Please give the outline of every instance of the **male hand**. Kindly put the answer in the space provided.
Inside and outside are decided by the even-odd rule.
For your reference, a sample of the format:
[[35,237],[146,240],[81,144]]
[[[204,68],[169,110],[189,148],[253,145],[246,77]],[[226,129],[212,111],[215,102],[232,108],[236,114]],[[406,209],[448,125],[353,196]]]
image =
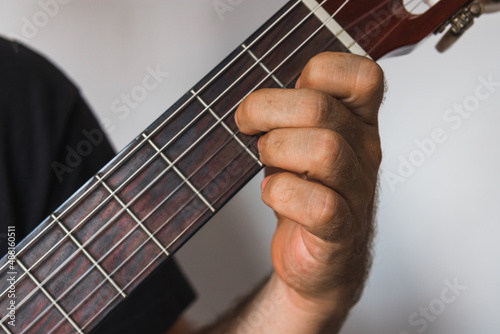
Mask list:
[[370,264],[370,246],[373,229],[373,211],[381,153],[377,118],[384,91],[384,81],[382,69],[374,62],[365,58],[348,54],[334,53],[323,53],[312,59],[304,69],[295,89],[263,89],[252,94],[237,108],[236,119],[241,132],[252,135],[267,131],[258,142],[261,161],[272,169],[262,183],[262,197],[264,202],[277,213],[278,223],[272,244],[272,257],[275,270],[272,280],[286,295],[286,299],[300,308],[307,308],[339,313],[339,305],[343,304],[345,313],[358,300]]

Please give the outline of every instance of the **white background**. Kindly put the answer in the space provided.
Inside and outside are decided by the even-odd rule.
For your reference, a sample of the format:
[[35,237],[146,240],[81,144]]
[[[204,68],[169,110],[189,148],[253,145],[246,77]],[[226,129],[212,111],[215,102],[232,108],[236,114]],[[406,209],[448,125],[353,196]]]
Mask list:
[[[427,327],[425,333],[488,334],[499,333],[500,270],[498,265],[499,239],[500,161],[499,157],[500,87],[455,129],[442,118],[447,109],[471,99],[480,83],[479,76],[500,82],[499,15],[483,16],[451,51],[441,56],[434,49],[436,38],[428,39],[411,55],[379,61],[386,73],[389,90],[380,114],[380,123],[384,154],[374,267],[363,298],[352,314],[342,333],[354,334],[414,332],[422,327],[410,326],[409,315],[440,297],[446,280],[456,280],[468,288]],[[3,0],[0,4],[0,34],[11,37],[16,36],[27,45],[44,54],[64,70],[79,87],[101,121],[111,124],[109,135],[116,148],[122,148],[279,8],[285,0],[247,0],[220,19],[211,0],[169,0],[74,0],[60,7],[57,14],[33,36],[23,37],[23,18],[33,22],[33,16],[42,10],[38,2]],[[188,317],[198,324],[209,321],[226,308],[235,297],[246,292],[271,270],[269,246],[274,226],[274,216],[260,201],[259,185],[262,178],[258,177],[242,191],[199,233],[177,255],[199,293],[199,301],[189,310]],[[141,83],[148,66],[158,66],[170,76],[123,120],[111,110],[111,102]],[[418,156],[416,140],[424,141],[439,127],[447,137],[403,182],[392,186],[385,179],[389,173],[396,173],[401,160]]]

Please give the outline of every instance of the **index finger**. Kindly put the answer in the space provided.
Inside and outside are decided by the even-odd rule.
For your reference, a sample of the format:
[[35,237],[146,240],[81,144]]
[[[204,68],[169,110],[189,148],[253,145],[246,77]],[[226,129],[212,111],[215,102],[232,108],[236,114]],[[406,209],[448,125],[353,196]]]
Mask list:
[[241,103],[236,112],[235,119],[241,132],[252,135],[261,132],[266,132],[280,128],[325,128],[337,131],[345,135],[345,127],[352,128],[354,123],[359,122],[355,117],[344,105],[325,93],[316,90],[302,89],[264,89],[254,92]]

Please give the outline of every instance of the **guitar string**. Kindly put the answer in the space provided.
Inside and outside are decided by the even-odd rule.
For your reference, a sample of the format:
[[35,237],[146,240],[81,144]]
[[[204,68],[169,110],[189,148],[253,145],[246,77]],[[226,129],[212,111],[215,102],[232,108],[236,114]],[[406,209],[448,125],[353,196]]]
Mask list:
[[[258,37],[245,49],[234,59],[226,67],[239,58],[246,50],[263,36],[263,35],[286,15],[297,5],[302,1],[299,0],[290,8],[276,21],[265,31]],[[29,244],[34,241],[40,237],[50,228],[54,222],[53,220],[44,230],[40,232],[38,236],[33,239],[18,252],[18,256],[31,245]],[[202,87],[199,92],[203,90],[216,78],[226,69],[224,68]],[[113,196],[109,195],[101,204],[104,205]],[[82,194],[80,198],[85,197],[88,192],[94,189],[94,185],[92,188],[87,190],[86,193]],[[120,167],[123,162],[128,158],[126,156],[123,160],[118,163],[115,167]],[[141,148],[145,142],[141,142],[134,150]],[[183,104],[185,105],[191,101],[195,97],[193,96]],[[149,160],[151,161],[158,155],[156,154]],[[6,262],[0,269],[1,271],[7,264]],[[0,295],[0,299],[4,295],[6,291],[5,291]],[[114,171],[114,169],[107,173],[104,177],[108,174]],[[416,0],[409,0],[408,4],[414,1]],[[177,111],[183,108],[181,105]],[[97,211],[101,207],[97,207],[95,210]],[[100,185],[97,182],[95,185],[96,186]],[[369,14],[369,13],[362,15],[365,16]],[[65,236],[62,241],[68,236]],[[72,208],[70,206],[67,210]],[[146,165],[149,163],[147,161]],[[61,215],[59,218],[63,217]],[[380,4],[383,5],[384,3]]]
[[[147,161],[115,190],[115,193],[119,191],[126,185],[133,180],[135,176],[156,159],[160,154],[160,152],[157,152]],[[91,217],[92,214],[100,210],[104,204],[108,202],[108,200],[112,198],[111,194],[110,196],[101,201],[101,202],[90,214],[83,218],[82,222]],[[162,151],[170,145],[178,137],[174,137],[167,143],[162,147],[160,151]],[[191,123],[196,120],[201,116],[211,107],[209,106],[200,112],[200,114],[191,121]],[[66,236],[54,245],[52,249],[46,253],[49,253],[57,246],[68,237]],[[240,53],[237,57],[238,57],[245,53],[248,48],[259,40],[255,40],[254,42],[250,43],[248,47]],[[245,73],[239,78],[238,78],[236,82],[242,79],[245,74],[249,73],[249,70],[254,68],[259,64],[253,64],[251,68]],[[24,251],[25,251],[28,245],[27,245],[17,253],[18,257]],[[73,228],[70,232],[72,233],[76,231],[81,224],[79,224]],[[4,294],[9,290],[5,290],[0,294],[0,298],[4,296]],[[37,265],[38,261],[34,264],[28,269],[31,270]],[[281,40],[269,51],[271,51],[283,41]],[[300,24],[311,15],[315,13],[313,12],[308,15]],[[44,233],[40,233],[33,241],[40,237]],[[0,269],[3,270],[8,263],[5,263]],[[105,178],[111,173],[107,173],[101,177]],[[189,123],[188,126],[184,127],[181,131],[185,130],[185,129],[189,128]],[[237,60],[235,57],[230,64]],[[286,15],[283,15],[278,19],[280,20]],[[53,226],[49,226],[44,229],[45,232],[48,228]],[[63,215],[62,213],[58,218],[61,219]],[[258,39],[262,37],[264,33],[258,37]],[[180,110],[184,107],[180,106],[178,110]],[[278,23],[274,21],[273,26]],[[212,79],[215,79],[219,74],[218,74]],[[179,132],[177,136],[182,133],[183,132]],[[142,144],[136,148],[142,147]],[[119,214],[123,213],[122,209]],[[96,183],[97,187],[100,183]],[[299,0],[298,3],[299,3],[303,0]],[[266,29],[266,33],[267,31],[270,29]],[[294,28],[295,30],[298,26]],[[186,105],[187,102],[183,104]],[[201,89],[198,91],[201,92]],[[147,140],[144,142],[147,143]],[[324,0],[324,2],[328,0]],[[162,127],[158,127],[158,129]]]
[[[292,55],[298,51],[304,45],[317,33],[328,23],[328,21],[332,20],[335,16],[350,0],[347,0],[330,18],[327,22],[326,22],[317,30],[303,43],[295,50],[293,51]],[[127,284],[124,288],[125,290],[136,280],[153,264],[157,261],[157,259],[162,255],[161,251],[152,261]],[[89,324],[91,324],[94,319],[107,308],[110,303],[115,299],[121,295],[115,294],[112,300],[111,300],[95,315],[82,327],[82,331]],[[268,76],[270,76],[288,60],[292,56],[289,56],[274,69]],[[254,89],[254,91],[258,87],[263,83],[264,83],[266,79],[263,79]],[[230,110],[221,118],[223,119],[233,110]],[[416,9],[420,4],[417,4],[412,10]],[[382,38],[387,38],[390,33]],[[205,209],[203,214],[209,209],[205,208]],[[407,3],[410,3],[415,0],[411,0]],[[412,14],[408,14],[406,17],[410,16]],[[190,230],[189,226],[186,230]],[[52,333],[52,330],[48,333]],[[234,109],[239,103],[235,107],[231,108]]]
[[[189,199],[185,200],[183,205],[175,212],[159,227],[152,233],[153,236],[162,231],[164,227],[182,211],[193,199],[197,198],[197,196],[194,192]],[[96,261],[97,264],[101,263],[110,254],[125,240],[135,231],[140,227],[136,223],[119,241]],[[73,283],[69,286],[66,289],[55,301],[58,302],[63,298],[82,280],[94,269],[95,265],[91,264],[89,268]],[[143,243],[136,248],[122,263],[109,274],[110,277],[115,273],[126,263],[143,247],[152,240],[149,236]],[[231,160],[201,188],[202,192],[215,179],[232,163],[240,157],[246,151],[242,149],[233,160]],[[145,221],[160,207],[164,205],[167,200],[178,190],[186,184],[183,182],[178,185],[174,191],[165,198],[146,216],[142,219]],[[97,291],[108,280],[102,280],[100,284],[87,294],[83,300],[71,310],[71,313]],[[221,151],[226,148],[228,143],[232,141],[232,137],[230,135],[217,151],[204,162],[205,163],[211,160]],[[42,316],[54,306],[51,305],[43,311],[37,318],[33,319],[32,324],[25,328],[22,333],[27,330]],[[206,165],[202,164],[196,170],[191,173],[190,177],[199,172]],[[253,138],[248,146],[252,145],[257,138]],[[46,278],[51,281],[53,274],[51,276]],[[252,169],[255,165],[250,165]],[[171,242],[171,244],[175,242],[175,240]],[[219,197],[215,200],[218,201]],[[207,211],[205,210],[202,215]],[[65,264],[61,264],[63,267]],[[19,306],[22,306],[21,302]]]
[[[156,159],[166,147],[176,140],[179,135],[186,129],[189,129],[190,125],[189,123],[184,129],[168,142],[160,151],[156,153],[144,164],[137,170],[123,183],[114,191],[116,192],[120,191],[124,186],[134,179],[136,175],[140,172]],[[108,201],[114,197],[110,194],[106,199],[101,202],[94,210],[75,226],[70,232],[70,234],[75,232],[81,226],[91,217],[101,209]],[[65,241],[68,236],[66,234],[62,239],[57,242],[49,251],[30,267],[28,271],[32,270],[34,268],[47,256],[53,251],[57,249],[61,243]],[[243,74],[235,83],[237,82],[259,64],[257,62]],[[191,124],[204,114],[204,112],[210,108],[208,105],[193,121],[192,119]],[[276,44],[268,53],[261,58],[261,59],[269,53],[283,41],[287,37],[283,37],[283,39]],[[118,212],[118,214],[113,218],[115,218],[125,211],[125,207]],[[313,15],[314,11],[305,18],[299,23],[302,24],[309,16]],[[287,34],[287,36],[297,28],[298,28],[298,25]],[[25,274],[24,272],[18,279],[18,281],[23,278]],[[1,297],[9,290],[5,290],[0,296]],[[278,19],[280,20],[286,15],[283,15]],[[38,239],[42,234],[42,233],[37,236]],[[264,33],[259,36],[259,38],[264,35]],[[164,171],[167,172],[171,167]],[[155,180],[155,181],[159,179],[161,175]],[[254,45],[255,42],[249,43]],[[246,53],[246,49],[242,51]],[[143,192],[147,190],[148,186]],[[59,218],[63,216],[62,213]],[[318,5],[317,8],[321,8]],[[270,29],[266,29],[267,32]],[[102,177],[104,179],[106,175]],[[275,24],[273,22],[273,27]],[[182,107],[178,109],[179,111]],[[212,127],[210,130],[214,129]],[[172,165],[176,164],[174,162]],[[56,221],[54,219],[53,223]],[[216,125],[219,123],[218,121]],[[44,230],[48,230],[47,228]],[[290,10],[286,11],[289,12]]]
[[[327,21],[326,21],[315,31],[302,43],[287,57],[270,72],[267,76],[252,89],[251,92],[254,91],[261,85],[295,54],[311,39],[327,25],[341,10],[351,0],[346,0],[332,15]],[[92,323],[94,319],[104,312],[109,305],[120,295],[115,294],[115,296],[88,321],[82,326],[82,330]],[[126,289],[138,279],[140,278],[144,271],[148,270],[149,267],[154,264],[161,255],[160,253],[140,272],[123,288]],[[249,93],[244,97],[220,119],[225,119],[250,93]],[[183,233],[184,233],[192,227],[190,226],[185,229]],[[205,208],[205,212],[208,210]]]
[[[152,262],[151,264],[155,262],[158,257],[162,255],[161,252]],[[207,210],[207,208],[205,208],[205,211],[200,215],[203,215]],[[135,277],[139,277],[142,273],[142,270],[141,273],[138,273],[140,274]],[[127,285],[128,288],[129,284],[133,284],[132,283],[135,279]],[[244,152],[242,150],[239,155]],[[195,197],[194,195],[190,200]],[[159,230],[160,230],[163,228],[161,227]],[[148,269],[146,268],[144,269],[143,270],[144,271],[146,269]],[[245,172],[245,175],[247,172],[249,171]],[[125,261],[129,261],[127,260],[129,259],[125,260]],[[112,299],[114,299],[117,297],[115,296],[116,297]],[[252,168],[251,166],[250,170]],[[208,185],[207,183],[206,187]],[[409,0],[411,1],[413,0]],[[196,223],[196,220],[195,221]],[[188,228],[189,230],[189,227]],[[149,268],[149,265],[148,266]]]
[[[326,22],[319,28],[303,43],[286,59],[279,65],[276,68],[273,72],[277,70],[279,68],[292,56],[307,42],[320,31],[327,22]],[[236,105],[227,112],[219,122],[226,118],[241,102],[240,100]],[[251,91],[255,90],[258,87],[267,80],[272,73],[268,75],[255,87]],[[190,227],[188,227],[179,237],[183,235]],[[339,10],[346,4],[350,1],[349,0],[345,2],[345,3]],[[196,145],[195,141],[192,146]],[[206,134],[211,130],[209,130],[204,134]],[[177,161],[172,162],[175,164],[176,162]],[[133,282],[132,280],[130,284]]]
[[[155,262],[156,258],[157,258],[162,255],[160,254],[143,270],[143,271],[147,269],[151,264]],[[289,59],[285,59],[274,71],[273,69],[273,72],[278,68]],[[305,43],[305,42],[298,48],[292,53],[294,53],[300,49]],[[136,280],[134,278],[126,287],[126,288]],[[141,271],[136,277],[139,277],[142,273]],[[95,317],[93,317],[87,324],[91,322]],[[115,298],[116,300],[116,296],[110,301],[111,303]],[[264,79],[257,87],[265,81]],[[320,29],[313,34],[314,36]],[[205,213],[207,211],[206,207],[205,209]],[[98,316],[99,314],[99,313],[95,315]],[[305,41],[307,42],[310,38],[309,39]],[[85,328],[86,324],[85,326],[82,328]],[[188,228],[189,230],[189,227]]]
[[[379,39],[371,49],[370,51],[375,49],[380,43],[388,38],[392,32],[400,26],[403,22],[403,20],[400,20],[393,28],[386,33],[383,37]],[[419,0],[414,7],[408,10],[407,9],[408,14],[404,16],[405,18],[410,16],[414,14],[412,14],[420,5],[425,4],[423,0]],[[406,7],[407,6],[416,0],[410,0],[406,3]]]
[[[309,12],[309,14],[285,36],[278,42],[263,56],[262,56],[260,60],[261,60],[266,56],[285,40],[288,36],[302,24],[308,18],[314,14],[317,9],[321,8],[319,4],[312,12]],[[178,157],[177,160],[172,163],[173,166],[178,160],[179,160],[192,148],[203,138],[199,138],[199,140],[191,145],[184,153],[184,154]],[[213,126],[207,131],[205,133],[202,137],[204,137],[217,125],[223,120],[221,119]],[[245,74],[249,73],[249,70],[258,65],[258,63],[256,63],[245,73],[238,79],[235,82],[235,83],[242,79]],[[122,208],[114,218],[122,214],[124,210]],[[151,157],[149,161],[151,161],[157,157],[158,153]],[[33,264],[27,271],[31,271],[36,265],[37,264]],[[66,236],[55,245],[56,246],[62,242],[67,236]],[[162,147],[160,151],[163,151],[167,146],[170,142],[163,147]],[[24,274],[17,279],[16,283],[21,279],[23,278]],[[146,188],[146,189],[154,183],[156,181],[153,181],[153,182],[149,184]],[[0,323],[4,321],[6,319],[5,318],[1,320],[0,319]],[[286,15],[282,15],[279,19],[280,20]],[[0,296],[0,297],[5,294],[7,290],[5,291]],[[131,175],[133,176],[126,181],[126,182],[130,181],[130,179],[135,175]],[[323,0],[322,4],[327,1],[328,0]],[[205,108],[206,110],[211,107],[209,106]],[[272,24],[274,25],[277,24],[277,21]],[[167,171],[168,171],[168,169],[164,171],[162,175]],[[262,35],[263,36],[264,33],[259,36],[260,39]],[[253,44],[257,41],[255,41],[249,44]],[[70,231],[70,232],[74,232],[74,229]],[[86,247],[87,244],[82,245]],[[47,282],[43,281],[42,284]],[[219,98],[223,95],[221,95],[217,98]],[[132,202],[136,199],[134,199],[130,202]],[[268,28],[266,31],[270,30]],[[160,179],[158,177],[156,180]],[[243,51],[246,52],[246,49]],[[297,2],[300,3],[301,1]],[[56,269],[57,270],[61,268]],[[247,48],[248,49],[249,45]],[[116,191],[119,189],[115,190]],[[47,255],[46,253],[45,256]]]
[[[410,0],[412,1],[414,0]],[[275,70],[276,70],[276,69],[275,68]],[[238,104],[239,104],[239,103],[238,102]],[[233,107],[233,109],[234,109],[234,108]],[[231,111],[232,111],[232,110],[231,109]],[[242,150],[242,152],[243,152],[243,151]],[[205,211],[206,211],[206,210],[205,209]]]
[[[102,280],[93,290],[89,292],[85,298],[76,305],[69,311],[68,315],[70,315],[77,311],[84,302],[100,289],[100,287],[106,283],[106,280]],[[190,199],[186,200],[185,204],[180,208],[156,230],[154,234],[159,232],[178,214],[194,199],[197,197],[194,194]],[[109,275],[113,275],[118,271],[143,247],[151,240],[148,238],[116,268]],[[145,267],[127,284],[125,289],[135,282],[144,272],[148,270],[150,266],[158,260],[163,254],[162,251],[153,258],[148,266]],[[183,233],[190,229],[193,224],[194,224],[209,211],[206,205],[203,209]],[[48,334],[52,333],[56,329],[63,324],[65,319],[62,319]],[[216,200],[217,201],[224,197],[231,188],[227,188]],[[235,161],[241,154],[246,152],[242,149],[234,160],[229,161],[226,167]],[[252,170],[256,165],[250,165],[250,167],[242,173],[243,176]],[[103,307],[106,308],[115,300],[117,296],[113,296],[113,298]],[[179,237],[169,243],[172,245],[176,242]],[[204,189],[210,185],[210,183],[208,183],[201,188]],[[92,322],[95,317],[88,321]],[[53,306],[49,306],[51,309]],[[94,315],[98,317],[98,314]],[[90,270],[94,268],[89,268]]]
[[[246,49],[242,50],[239,54],[226,65],[205,84],[199,89],[199,92],[203,91],[211,84],[235,62],[242,56],[246,54],[247,49],[254,45],[256,43],[287,16],[290,12],[302,2],[302,0],[298,0],[275,21],[250,43],[249,44]],[[188,104],[196,98],[192,96],[178,108],[173,113],[169,118],[164,121],[162,125],[157,128],[150,136],[154,135],[165,123],[183,109]],[[119,167],[130,157],[128,155],[121,160],[103,176],[105,178],[115,171]],[[75,202],[79,201],[95,188],[92,187],[85,191]],[[129,154],[133,153],[142,147],[148,140],[145,140],[132,150]],[[19,255],[25,251],[31,243],[31,241],[16,253]],[[37,235],[37,238],[52,226],[49,225]],[[72,209],[75,206],[71,205],[65,211],[59,218],[62,218],[62,215]],[[8,261],[0,267],[0,271],[4,269],[8,265]],[[0,296],[1,298],[5,292],[3,292]]]

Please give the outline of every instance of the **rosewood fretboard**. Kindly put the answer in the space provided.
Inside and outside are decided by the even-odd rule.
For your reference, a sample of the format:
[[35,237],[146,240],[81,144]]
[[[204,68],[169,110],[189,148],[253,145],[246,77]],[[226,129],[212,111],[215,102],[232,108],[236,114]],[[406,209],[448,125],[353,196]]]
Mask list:
[[0,277],[0,314],[1,318],[0,333],[59,333],[90,332],[151,273],[166,261],[242,187],[262,168],[256,146],[257,138],[240,134],[234,121],[234,111],[240,101],[256,88],[292,88],[307,60],[325,50],[348,52],[354,45],[343,45],[304,2],[295,0],[290,2],[148,128],[23,241],[17,246],[16,275],[16,327],[8,325],[7,308],[10,301],[7,295],[9,269],[6,258],[2,259]]

